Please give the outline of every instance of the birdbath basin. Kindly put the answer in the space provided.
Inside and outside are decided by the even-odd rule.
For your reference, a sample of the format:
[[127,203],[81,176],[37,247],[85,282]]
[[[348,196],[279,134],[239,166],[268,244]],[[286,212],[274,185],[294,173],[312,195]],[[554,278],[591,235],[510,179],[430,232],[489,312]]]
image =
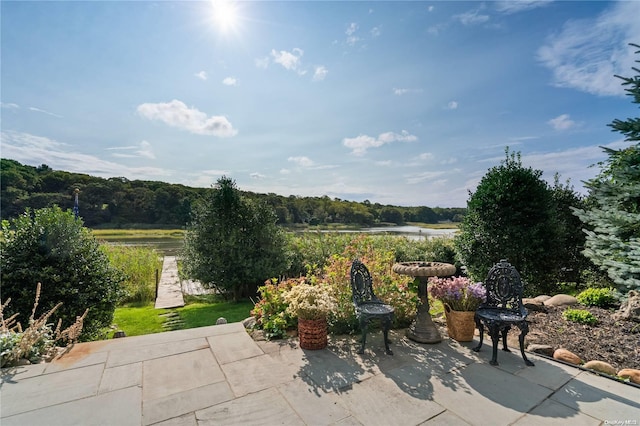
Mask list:
[[412,262],[402,262],[394,264],[392,269],[395,273],[414,277],[414,280],[418,280],[418,301],[416,318],[406,332],[408,338],[420,343],[438,343],[442,341],[442,338],[430,315],[429,311],[430,307],[427,288],[427,284],[428,278],[432,276],[441,277],[451,276],[455,273],[456,267],[451,264],[439,262],[425,262],[416,261]]

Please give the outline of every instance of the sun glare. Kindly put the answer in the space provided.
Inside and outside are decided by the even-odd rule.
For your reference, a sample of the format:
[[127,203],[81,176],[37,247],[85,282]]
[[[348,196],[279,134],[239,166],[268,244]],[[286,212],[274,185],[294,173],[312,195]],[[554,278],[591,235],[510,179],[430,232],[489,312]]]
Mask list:
[[212,0],[213,14],[213,20],[216,27],[223,33],[227,33],[237,28],[238,22],[238,8],[236,2],[228,0]]

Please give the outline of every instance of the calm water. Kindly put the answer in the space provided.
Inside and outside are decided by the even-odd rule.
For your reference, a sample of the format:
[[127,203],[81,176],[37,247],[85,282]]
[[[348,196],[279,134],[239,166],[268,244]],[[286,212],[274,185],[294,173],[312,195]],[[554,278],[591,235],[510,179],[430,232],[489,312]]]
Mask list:
[[[392,227],[381,227],[365,228],[358,230],[330,231],[322,231],[325,232],[337,232],[383,234],[401,235],[415,240],[443,236],[453,236],[457,229],[432,229],[422,228],[415,226],[394,226]],[[154,248],[163,255],[173,256],[178,255],[183,245],[183,238],[147,238],[143,237],[137,238],[106,238],[102,237],[101,240],[113,245],[144,246]]]

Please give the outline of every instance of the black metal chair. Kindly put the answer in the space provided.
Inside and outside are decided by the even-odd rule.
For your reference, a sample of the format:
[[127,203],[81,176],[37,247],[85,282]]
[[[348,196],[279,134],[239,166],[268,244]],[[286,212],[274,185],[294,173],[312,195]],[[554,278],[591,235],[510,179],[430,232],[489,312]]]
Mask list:
[[519,344],[522,357],[526,365],[531,366],[535,365],[526,357],[524,349],[524,339],[529,330],[526,318],[528,313],[522,302],[523,285],[519,273],[510,263],[503,259],[491,268],[484,284],[487,291],[487,299],[478,309],[475,314],[475,322],[479,331],[480,339],[478,346],[472,349],[477,352],[482,348],[485,325],[492,339],[493,349],[490,365],[498,365],[497,358],[497,349],[500,336],[502,337],[503,351],[510,352],[507,346],[507,334],[513,324],[520,329]]
[[363,355],[365,346],[369,321],[376,319],[380,319],[382,326],[386,353],[393,356],[393,353],[389,347],[388,333],[392,324],[394,313],[394,308],[383,302],[375,296],[372,285],[372,278],[366,266],[358,259],[353,261],[350,274],[351,279],[352,297],[356,315],[358,319],[362,333],[361,346],[358,353]]

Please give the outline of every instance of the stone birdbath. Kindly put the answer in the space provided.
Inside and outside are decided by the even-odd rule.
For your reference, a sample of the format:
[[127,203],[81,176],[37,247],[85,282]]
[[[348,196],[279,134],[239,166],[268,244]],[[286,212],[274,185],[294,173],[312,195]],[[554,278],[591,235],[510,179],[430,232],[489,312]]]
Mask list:
[[392,270],[397,273],[414,277],[414,280],[418,280],[418,299],[416,318],[406,332],[406,336],[410,339],[420,343],[438,343],[442,341],[442,338],[430,315],[429,311],[430,307],[427,288],[427,284],[428,278],[432,276],[445,277],[453,275],[457,268],[452,264],[437,262],[417,262],[402,262],[394,264]]

